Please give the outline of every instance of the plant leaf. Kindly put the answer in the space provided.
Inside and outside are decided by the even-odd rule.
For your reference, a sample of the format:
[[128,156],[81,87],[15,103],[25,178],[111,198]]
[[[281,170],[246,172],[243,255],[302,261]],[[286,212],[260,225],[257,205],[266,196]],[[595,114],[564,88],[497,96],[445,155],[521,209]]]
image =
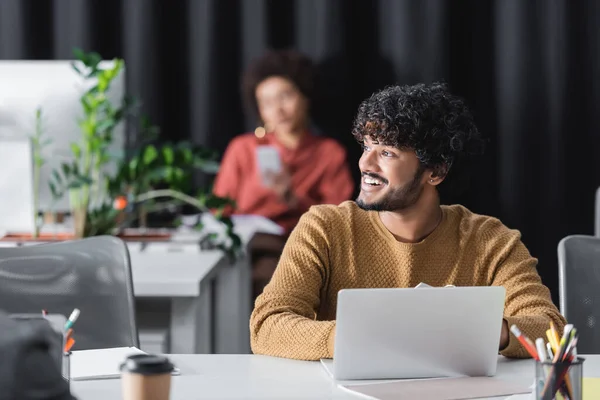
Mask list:
[[164,159],[165,164],[170,165],[174,163],[175,156],[173,148],[169,147],[163,147],[162,152]]
[[98,132],[102,133],[110,130],[114,128],[116,124],[115,120],[111,118],[110,118],[103,120],[98,123],[96,128]]
[[78,159],[81,157],[81,150],[80,146],[76,143],[71,143],[71,150],[75,158]]
[[53,176],[55,181],[59,184],[62,184],[63,181],[61,176],[60,175],[57,170],[53,170],[52,173]]
[[143,158],[143,162],[146,166],[147,165],[151,164],[154,160],[156,160],[158,156],[158,152],[155,146],[151,145],[149,145],[144,149]]
[[80,48],[77,47],[73,48],[73,54],[75,58],[79,60],[84,61],[87,59],[87,55],[85,53],[81,48]]

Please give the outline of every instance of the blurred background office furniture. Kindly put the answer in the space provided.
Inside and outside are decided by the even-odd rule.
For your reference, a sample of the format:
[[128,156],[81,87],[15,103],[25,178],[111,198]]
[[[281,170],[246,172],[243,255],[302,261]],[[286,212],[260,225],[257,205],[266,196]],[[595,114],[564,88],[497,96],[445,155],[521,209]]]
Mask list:
[[[249,330],[248,323],[252,307],[251,300],[251,279],[248,258],[243,254],[231,261],[221,250],[202,250],[197,242],[200,232],[173,234],[173,240],[164,242],[126,242],[131,262],[131,272],[135,302],[135,320],[139,335],[139,347],[145,351],[159,353],[177,353],[181,354],[208,353],[246,354],[250,352]],[[10,249],[20,245],[24,248],[38,247],[41,242],[28,242],[0,241],[0,255],[6,249]],[[255,233],[248,224],[240,223],[236,228],[245,244]]]
[[[159,335],[164,326],[168,326],[168,347],[162,347],[164,353],[187,353],[250,354],[250,336],[248,323],[252,309],[251,296],[251,273],[248,253],[243,253],[233,261],[221,251],[200,249],[197,242],[199,232],[188,231],[174,234],[171,241],[159,243],[128,243],[131,252],[135,293],[138,306],[137,311],[143,350],[147,345],[145,339],[150,337],[144,333],[150,328]],[[247,221],[239,218],[235,228],[245,248],[260,226],[253,218]]]
[[128,249],[123,241],[115,237],[100,236],[81,240],[12,248],[0,247],[0,303],[3,310],[9,313],[41,313],[43,309],[51,313],[69,316],[75,307],[82,312],[74,328],[76,343],[74,349],[87,349],[132,346],[139,347],[138,335],[135,316],[132,276]]
[[[141,249],[142,243],[130,243],[135,293],[138,306],[137,314],[140,325],[140,339],[151,338],[145,333],[147,328],[159,335],[167,326],[167,347],[163,346],[161,350],[179,354],[210,353],[216,352],[216,341],[219,336],[216,332],[218,321],[226,313],[218,311],[219,305],[217,299],[216,282],[220,282],[222,274],[226,273],[226,269],[235,268],[221,251],[202,251],[197,244],[187,243],[151,243]],[[237,352],[234,345],[225,346],[232,353]],[[235,299],[237,293],[233,290],[226,294]],[[245,331],[240,326],[233,334],[240,334]],[[147,343],[142,342],[142,350],[149,350]],[[236,313],[232,308],[231,313]]]
[[574,235],[566,237],[559,242],[558,249],[560,311],[569,323],[573,324],[577,327],[579,336],[578,349],[580,353],[596,354],[600,353],[600,238],[583,235]]

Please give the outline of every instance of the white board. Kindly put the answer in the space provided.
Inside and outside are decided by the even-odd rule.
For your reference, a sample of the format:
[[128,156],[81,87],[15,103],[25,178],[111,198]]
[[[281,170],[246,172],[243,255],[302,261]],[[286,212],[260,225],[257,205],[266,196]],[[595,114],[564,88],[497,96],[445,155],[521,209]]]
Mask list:
[[0,231],[24,233],[33,233],[35,228],[35,221],[33,201],[33,168],[31,144],[28,139],[18,139],[0,139]]

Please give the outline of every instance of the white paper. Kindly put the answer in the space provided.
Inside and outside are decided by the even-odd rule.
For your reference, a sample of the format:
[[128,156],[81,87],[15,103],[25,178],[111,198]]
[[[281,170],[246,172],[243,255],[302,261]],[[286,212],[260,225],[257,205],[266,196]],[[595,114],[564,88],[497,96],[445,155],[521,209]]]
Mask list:
[[232,215],[232,221],[234,225],[234,230],[242,232],[242,231],[253,230],[257,233],[264,233],[277,235],[281,235],[284,233],[284,229],[279,225],[267,218],[262,216],[256,215]]
[[[114,348],[89,350],[73,351],[70,357],[70,370],[71,380],[87,380],[120,378],[120,366],[128,356],[136,354],[144,354],[146,353],[135,347],[122,347],[120,348]],[[179,374],[177,367],[173,373],[175,375]]]
[[[284,229],[279,225],[267,218],[259,215],[232,215],[231,219],[234,226],[234,232],[243,237],[250,237],[256,233],[264,233],[276,235],[281,235],[284,233]],[[211,232],[219,234],[224,230],[224,226],[209,213],[206,213],[201,216],[201,221],[204,227],[203,232]]]
[[[415,286],[415,288],[431,288],[433,287],[429,285],[422,282]],[[446,285],[443,287],[455,287],[455,285]]]
[[431,286],[422,282],[418,284],[415,288],[430,288]]

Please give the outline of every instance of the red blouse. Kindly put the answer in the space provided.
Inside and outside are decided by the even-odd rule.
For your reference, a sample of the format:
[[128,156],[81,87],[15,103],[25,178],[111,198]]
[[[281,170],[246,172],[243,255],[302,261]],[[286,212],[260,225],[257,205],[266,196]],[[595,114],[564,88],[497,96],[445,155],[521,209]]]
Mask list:
[[[258,215],[266,217],[281,225],[288,234],[297,223],[300,217],[310,206],[318,204],[338,204],[350,198],[353,192],[354,184],[346,159],[346,150],[333,139],[309,134],[304,137],[297,148],[289,149],[283,146],[271,132],[259,140],[252,132],[237,137],[231,141],[225,153],[212,191],[217,196],[228,197],[236,201],[237,207],[234,214]],[[291,208],[270,189],[263,185],[256,159],[256,148],[260,145],[272,145],[279,151],[280,157],[291,173],[292,189],[298,201],[295,208]]]

